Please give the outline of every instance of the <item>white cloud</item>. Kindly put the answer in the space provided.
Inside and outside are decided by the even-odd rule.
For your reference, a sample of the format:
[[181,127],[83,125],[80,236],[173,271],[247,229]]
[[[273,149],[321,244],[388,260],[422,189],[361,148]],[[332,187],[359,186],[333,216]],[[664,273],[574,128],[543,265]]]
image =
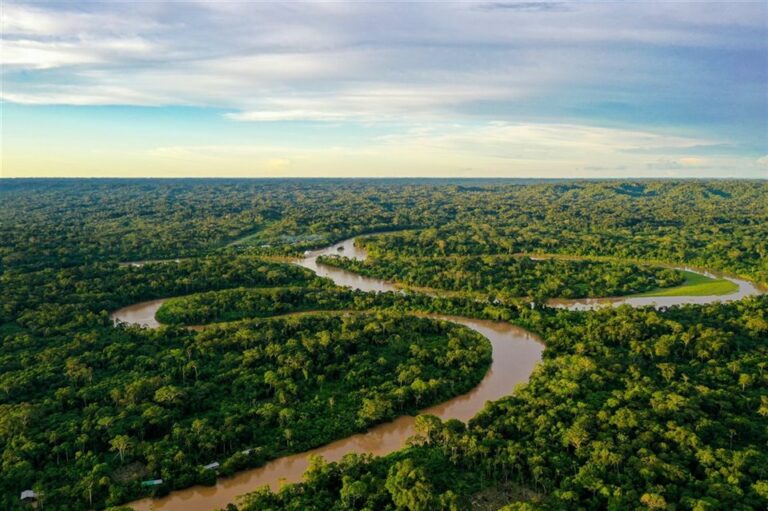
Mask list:
[[230,113],[225,115],[227,118],[238,121],[272,122],[281,121],[334,121],[355,119],[357,116],[346,113],[334,112],[329,110],[325,111],[317,110],[294,110],[284,109],[282,110],[269,110],[251,111],[236,113]]
[[705,165],[709,162],[707,159],[699,157],[682,157],[675,160],[682,166],[689,167],[693,167]]
[[18,4],[4,1],[3,5],[1,26],[4,34],[22,34],[28,36],[33,35],[49,37],[59,35],[69,35],[75,32],[83,30],[94,25],[94,22],[105,20],[97,20],[93,15],[71,11],[60,11]]
[[633,159],[625,155],[627,151],[642,149],[646,151],[670,147],[681,148],[715,144],[712,140],[690,137],[684,137],[655,132],[570,124],[542,124],[495,122],[477,126],[457,126],[424,134],[411,132],[381,137],[380,141],[397,146],[417,146],[436,149],[450,149],[480,152],[504,158],[521,159],[532,159],[565,160],[576,157],[581,158],[597,157],[601,155],[611,155],[616,158]]
[[38,9],[6,2],[3,6],[2,19],[0,22],[4,34],[9,34],[19,33],[28,35],[32,34],[45,35],[51,35],[71,30],[73,27],[63,19],[63,16],[57,16],[52,12],[42,9]]
[[522,94],[506,88],[480,85],[473,87],[465,85],[421,86],[415,84],[408,87],[377,83],[369,83],[339,90],[332,94],[276,97],[263,102],[259,107],[240,112],[225,115],[232,120],[265,122],[274,121],[337,121],[346,120],[362,122],[377,122],[386,121],[395,122],[444,119],[451,118],[450,107],[476,101],[501,100],[511,100]]
[[263,163],[267,168],[272,171],[284,171],[290,168],[292,164],[292,160],[285,158],[272,158]]
[[[692,173],[735,162],[718,156],[715,142],[753,148],[754,142],[739,139],[733,125],[745,133],[766,116],[761,58],[765,56],[765,4],[575,2],[554,9],[532,5],[491,9],[483,2],[424,3],[360,2],[183,2],[112,2],[21,4],[5,1],[2,18],[2,100],[26,104],[200,106],[222,109],[229,120],[242,122],[307,121],[357,125],[379,123],[377,132],[390,134],[336,151],[313,149],[312,154],[285,147],[168,145],[145,157],[189,164],[196,162],[280,167],[285,172],[306,174],[315,156],[324,159],[328,168],[365,166],[363,157],[377,158],[377,165],[412,163],[412,168],[471,169],[489,175],[509,171],[567,172],[579,167],[597,173],[626,166],[627,171],[652,172],[655,165]],[[724,135],[685,137],[686,125],[697,123],[696,115],[709,120],[703,130]],[[648,119],[661,128],[638,129]],[[273,129],[239,125],[234,130]],[[738,112],[753,112],[736,121],[731,120]],[[697,147],[709,147],[705,162]]]
[[33,85],[24,90],[18,91],[3,92],[0,96],[3,100],[20,104],[37,105],[71,105],[82,106],[105,105],[144,105],[149,106],[163,104],[175,104],[176,99],[172,95],[162,96],[145,91],[140,92],[130,88],[122,87],[118,85],[104,85],[85,87],[64,85],[50,88]]
[[151,55],[157,48],[147,41],[140,38],[115,39],[69,42],[45,42],[30,40],[18,40],[2,41],[2,63],[6,66],[17,66],[27,69],[46,69],[67,66],[98,63],[107,64],[116,59],[134,58]]
[[[133,89],[131,94],[120,94],[111,101],[118,104],[130,96],[147,105],[151,99],[168,98],[175,104],[199,104],[243,110],[236,118],[286,117],[263,103],[276,99],[346,96],[370,84],[379,89],[368,96],[373,99],[404,88],[420,87],[432,90],[432,101],[427,93],[413,99],[417,109],[424,105],[456,109],[476,101],[502,98],[508,101],[566,86],[631,84],[663,85],[654,69],[671,63],[638,53],[637,45],[740,45],[765,47],[755,30],[740,30],[723,38],[716,27],[756,27],[764,7],[741,4],[717,9],[671,5],[592,3],[569,4],[567,9],[478,9],[487,3],[421,4],[295,2],[286,4],[242,2],[187,2],[182,10],[173,2],[90,3],[73,8],[66,4],[29,5],[4,2],[3,29],[4,98],[23,97],[40,104],[48,97],[72,97],[78,88],[86,99],[95,90]],[[41,77],[34,92],[28,91],[29,77],[16,81],[13,70],[61,69],[54,81]],[[504,90],[504,94],[467,94],[455,102],[450,95],[461,84],[468,88]],[[324,109],[295,107],[318,119]],[[677,63],[679,75],[688,72]],[[364,110],[378,111],[373,103]]]
[[160,20],[163,9],[159,7],[162,3],[124,4],[116,2],[86,5],[61,2],[35,6],[7,1],[2,4],[2,15],[0,22],[4,38],[39,38],[44,39],[78,37],[97,34],[117,36],[166,29],[170,27]]
[[[472,177],[601,177],[622,175],[636,177],[719,177],[731,175],[746,177],[765,177],[765,171],[754,164],[754,158],[709,156],[707,165],[685,166],[662,153],[623,153],[619,148],[642,146],[650,150],[658,143],[682,146],[707,142],[696,138],[673,137],[660,133],[640,132],[571,124],[565,125],[489,123],[475,126],[433,124],[412,128],[398,137],[375,138],[362,143],[356,142],[307,145],[268,143],[223,143],[203,145],[161,145],[142,151],[128,151],[122,148],[104,148],[97,152],[68,147],[45,151],[45,163],[38,163],[37,175],[57,175],[51,169],[61,171],[63,175],[140,176],[166,177],[183,176],[253,177],[260,176],[304,177],[415,176]],[[6,176],[29,175],[29,154],[13,150],[4,152],[4,171]],[[66,173],[56,161],[72,161],[73,154],[77,154],[77,165],[69,165]],[[570,147],[560,144],[564,136],[573,139]]]
[[4,66],[23,66],[28,69],[44,69],[62,66],[98,62],[102,59],[92,52],[82,51],[81,46],[71,43],[48,43],[26,40],[17,40],[15,41],[3,41],[2,50],[2,62]]
[[646,175],[668,170],[693,171],[710,168],[703,163],[735,165],[738,159],[705,161],[696,157],[667,158],[660,154],[650,164],[648,151],[638,154],[624,153],[626,148],[643,148],[650,151],[654,148],[691,147],[714,143],[706,139],[674,136],[646,131],[627,130],[568,124],[515,124],[496,122],[472,126],[454,124],[419,126],[399,134],[379,137],[361,145],[356,144],[339,147],[302,147],[263,145],[222,145],[161,147],[150,152],[161,159],[216,163],[216,167],[249,162],[260,168],[289,171],[293,175],[312,175],[316,168],[330,169],[332,175],[344,175],[354,169],[354,163],[373,157],[379,166],[388,164],[407,170],[432,168],[433,173],[447,175],[461,168],[485,169],[477,175],[489,176],[513,171],[518,175],[534,175],[541,172],[561,175],[579,171],[596,176],[614,173],[620,168],[622,172]]

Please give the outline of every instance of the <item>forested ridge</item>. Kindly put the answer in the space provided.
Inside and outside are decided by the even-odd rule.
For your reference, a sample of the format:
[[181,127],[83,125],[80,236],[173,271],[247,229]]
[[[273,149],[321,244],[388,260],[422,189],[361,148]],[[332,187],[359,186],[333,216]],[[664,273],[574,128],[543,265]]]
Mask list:
[[[215,481],[216,474],[200,467],[220,460],[222,475],[322,443],[459,393],[477,384],[491,360],[487,341],[466,329],[410,315],[431,312],[510,321],[541,335],[545,342],[544,360],[525,387],[489,406],[467,425],[422,417],[412,447],[383,458],[352,456],[339,464],[315,463],[305,484],[286,486],[279,494],[258,491],[242,509],[522,509],[765,509],[768,505],[768,299],[760,296],[729,304],[675,307],[665,310],[620,308],[588,312],[556,311],[515,297],[584,296],[630,293],[678,283],[679,273],[654,267],[650,262],[693,264],[768,282],[768,185],[763,181],[617,181],[535,183],[466,181],[266,180],[0,180],[0,286],[2,290],[0,373],[0,507],[20,510],[19,491],[34,487],[43,497],[44,509],[88,509],[123,503],[139,495]],[[394,231],[356,240],[369,250],[370,262],[334,261],[354,271],[455,292],[449,296],[345,291],[282,258],[352,236],[379,231]],[[158,319],[175,326],[153,330],[113,325],[108,312],[137,301],[174,296],[158,312]],[[607,257],[611,261],[530,261],[523,253]],[[140,480],[159,477],[168,481],[157,489],[140,488]],[[196,333],[177,326],[231,321]],[[180,258],[132,267],[121,261]],[[334,312],[268,319],[272,316],[315,310]],[[505,300],[476,300],[476,291]],[[330,405],[343,420],[327,419]]]

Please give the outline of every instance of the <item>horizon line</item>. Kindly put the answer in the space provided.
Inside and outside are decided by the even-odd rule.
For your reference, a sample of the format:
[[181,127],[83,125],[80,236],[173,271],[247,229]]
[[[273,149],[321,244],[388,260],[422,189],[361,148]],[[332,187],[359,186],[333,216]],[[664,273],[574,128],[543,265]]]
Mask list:
[[90,177],[74,176],[48,176],[24,177],[18,176],[4,177],[0,176],[0,181],[66,181],[84,180],[115,181],[170,181],[185,180],[208,181],[218,180],[261,181],[276,180],[297,181],[301,180],[322,181],[342,180],[347,181],[392,181],[413,180],[476,181],[482,180],[491,181],[528,181],[532,180],[543,181],[768,181],[768,177],[673,177],[669,176],[659,177],[535,177],[467,177],[423,176],[381,177],[373,176],[319,177],[286,176],[282,177],[254,176],[225,176],[221,177],[205,176],[156,177],[94,176]]

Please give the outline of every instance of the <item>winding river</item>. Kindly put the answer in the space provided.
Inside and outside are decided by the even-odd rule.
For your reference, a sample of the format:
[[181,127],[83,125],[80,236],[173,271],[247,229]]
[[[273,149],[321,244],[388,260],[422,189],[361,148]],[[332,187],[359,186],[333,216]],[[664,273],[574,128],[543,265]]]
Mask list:
[[[346,453],[353,452],[383,455],[402,448],[408,438],[414,434],[414,416],[403,416],[393,421],[376,426],[363,433],[354,435],[306,452],[284,457],[268,462],[260,468],[247,470],[228,478],[222,478],[212,487],[197,486],[174,492],[160,499],[144,499],[128,504],[138,511],[210,511],[224,507],[239,496],[267,484],[275,491],[282,484],[300,481],[311,456],[319,455],[328,461],[338,461]],[[491,366],[481,383],[469,392],[422,411],[446,419],[454,418],[466,421],[482,409],[487,401],[498,399],[511,393],[516,385],[526,381],[541,357],[544,345],[535,335],[519,327],[503,322],[432,314],[427,316],[461,324],[478,332],[488,338],[492,344],[493,358]],[[318,263],[317,256],[335,254],[360,259],[367,257],[365,251],[354,245],[354,239],[349,239],[322,249],[309,252],[296,263],[332,280],[338,285],[365,291],[399,291],[398,287],[387,281],[362,276],[342,269]],[[751,282],[725,276],[738,285],[738,291],[725,296],[628,297],[622,298],[552,301],[551,305],[575,309],[588,309],[607,304],[655,305],[659,307],[688,303],[704,303],[733,300],[761,293]],[[153,328],[160,327],[154,315],[165,299],[159,299],[140,303],[117,310],[111,315],[114,320]]]

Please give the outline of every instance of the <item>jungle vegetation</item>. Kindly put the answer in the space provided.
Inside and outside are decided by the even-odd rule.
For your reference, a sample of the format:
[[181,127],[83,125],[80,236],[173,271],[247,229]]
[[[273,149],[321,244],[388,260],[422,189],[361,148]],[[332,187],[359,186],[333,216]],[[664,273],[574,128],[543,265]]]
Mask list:
[[426,416],[418,417],[419,434],[412,441],[412,447],[381,459],[351,456],[339,463],[316,462],[303,484],[286,487],[277,494],[262,490],[251,494],[243,510],[326,509],[428,510],[473,508],[473,498],[480,488],[528,487],[527,498],[504,507],[508,510],[555,509],[762,509],[768,501],[768,395],[765,388],[768,375],[768,299],[763,297],[725,305],[675,307],[664,312],[626,307],[583,313],[546,311],[522,321],[543,331],[546,342],[545,358],[526,384],[511,396],[489,404],[467,425]]
[[401,257],[396,255],[362,260],[336,256],[327,256],[317,259],[325,264],[336,266],[364,275],[402,283],[421,288],[489,294],[505,301],[512,297],[529,297],[541,300],[554,297],[567,298],[600,297],[635,294],[678,285],[684,282],[683,274],[677,270],[615,262],[565,260],[552,258],[538,259],[522,256],[487,255],[483,256]]
[[[96,262],[171,258],[210,253],[248,235],[248,242],[233,247],[263,254],[299,255],[303,250],[364,233],[412,228],[417,230],[386,239],[387,248],[418,256],[487,254],[546,253],[613,256],[621,258],[681,263],[744,274],[764,283],[768,278],[768,185],[765,181],[590,181],[440,180],[3,180],[0,184],[0,269],[38,269]],[[408,235],[420,239],[416,244],[407,239]]]
[[[465,329],[409,315],[413,312],[436,312],[510,321],[538,333],[546,342],[543,361],[526,385],[491,404],[468,424],[422,417],[412,447],[383,458],[352,456],[339,463],[315,462],[306,483],[253,494],[243,509],[464,509],[478,506],[478,494],[496,491],[511,509],[764,509],[768,504],[768,351],[768,299],[762,296],[728,304],[674,307],[664,310],[620,308],[585,312],[554,310],[511,298],[502,302],[474,299],[475,289],[510,296],[628,292],[680,277],[655,270],[653,262],[703,266],[768,283],[768,184],[763,181],[650,181],[548,182],[405,180],[0,180],[0,508],[20,509],[19,492],[30,487],[44,495],[44,509],[81,510],[123,503],[150,490],[139,487],[141,478],[162,477],[170,482],[156,491],[215,481],[216,474],[199,468],[214,460],[222,462],[222,475],[324,441],[457,394],[478,382],[490,360],[486,341]],[[401,278],[426,279],[457,290],[448,297],[390,293],[372,294],[342,290],[283,259],[353,235],[392,231],[360,240],[375,260],[386,260]],[[112,324],[108,313],[133,302],[174,296],[159,313],[171,326],[154,330]],[[530,280],[492,269],[487,261],[510,261],[510,268],[528,264],[518,254],[552,254],[611,258],[576,268],[552,263]],[[344,421],[321,420],[332,396]],[[195,334],[179,325],[232,321]],[[339,312],[272,319],[265,317],[314,309]],[[402,383],[397,375],[404,367],[419,378]],[[135,267],[120,263],[149,259],[171,259]],[[449,363],[451,350],[460,350],[464,366]],[[570,276],[555,285],[545,284],[561,270]],[[466,278],[452,280],[442,271],[464,270]],[[412,267],[411,260],[430,262],[429,271]]]
[[[0,406],[0,437],[5,445],[4,488],[40,487],[48,502],[46,508],[73,509],[118,504],[147,493],[140,485],[142,479],[163,478],[161,493],[191,485],[215,483],[217,473],[202,466],[214,461],[221,462],[220,475],[259,465],[278,456],[303,451],[362,430],[367,427],[467,391],[479,382],[490,364],[490,343],[478,334],[454,324],[399,314],[328,313],[230,323],[196,333],[181,329],[99,328],[77,334],[66,346],[37,345],[38,356],[15,363],[7,357],[3,365],[3,402]],[[31,338],[20,333],[6,337],[8,352],[30,347]],[[16,492],[5,491],[7,505],[15,504]]]

